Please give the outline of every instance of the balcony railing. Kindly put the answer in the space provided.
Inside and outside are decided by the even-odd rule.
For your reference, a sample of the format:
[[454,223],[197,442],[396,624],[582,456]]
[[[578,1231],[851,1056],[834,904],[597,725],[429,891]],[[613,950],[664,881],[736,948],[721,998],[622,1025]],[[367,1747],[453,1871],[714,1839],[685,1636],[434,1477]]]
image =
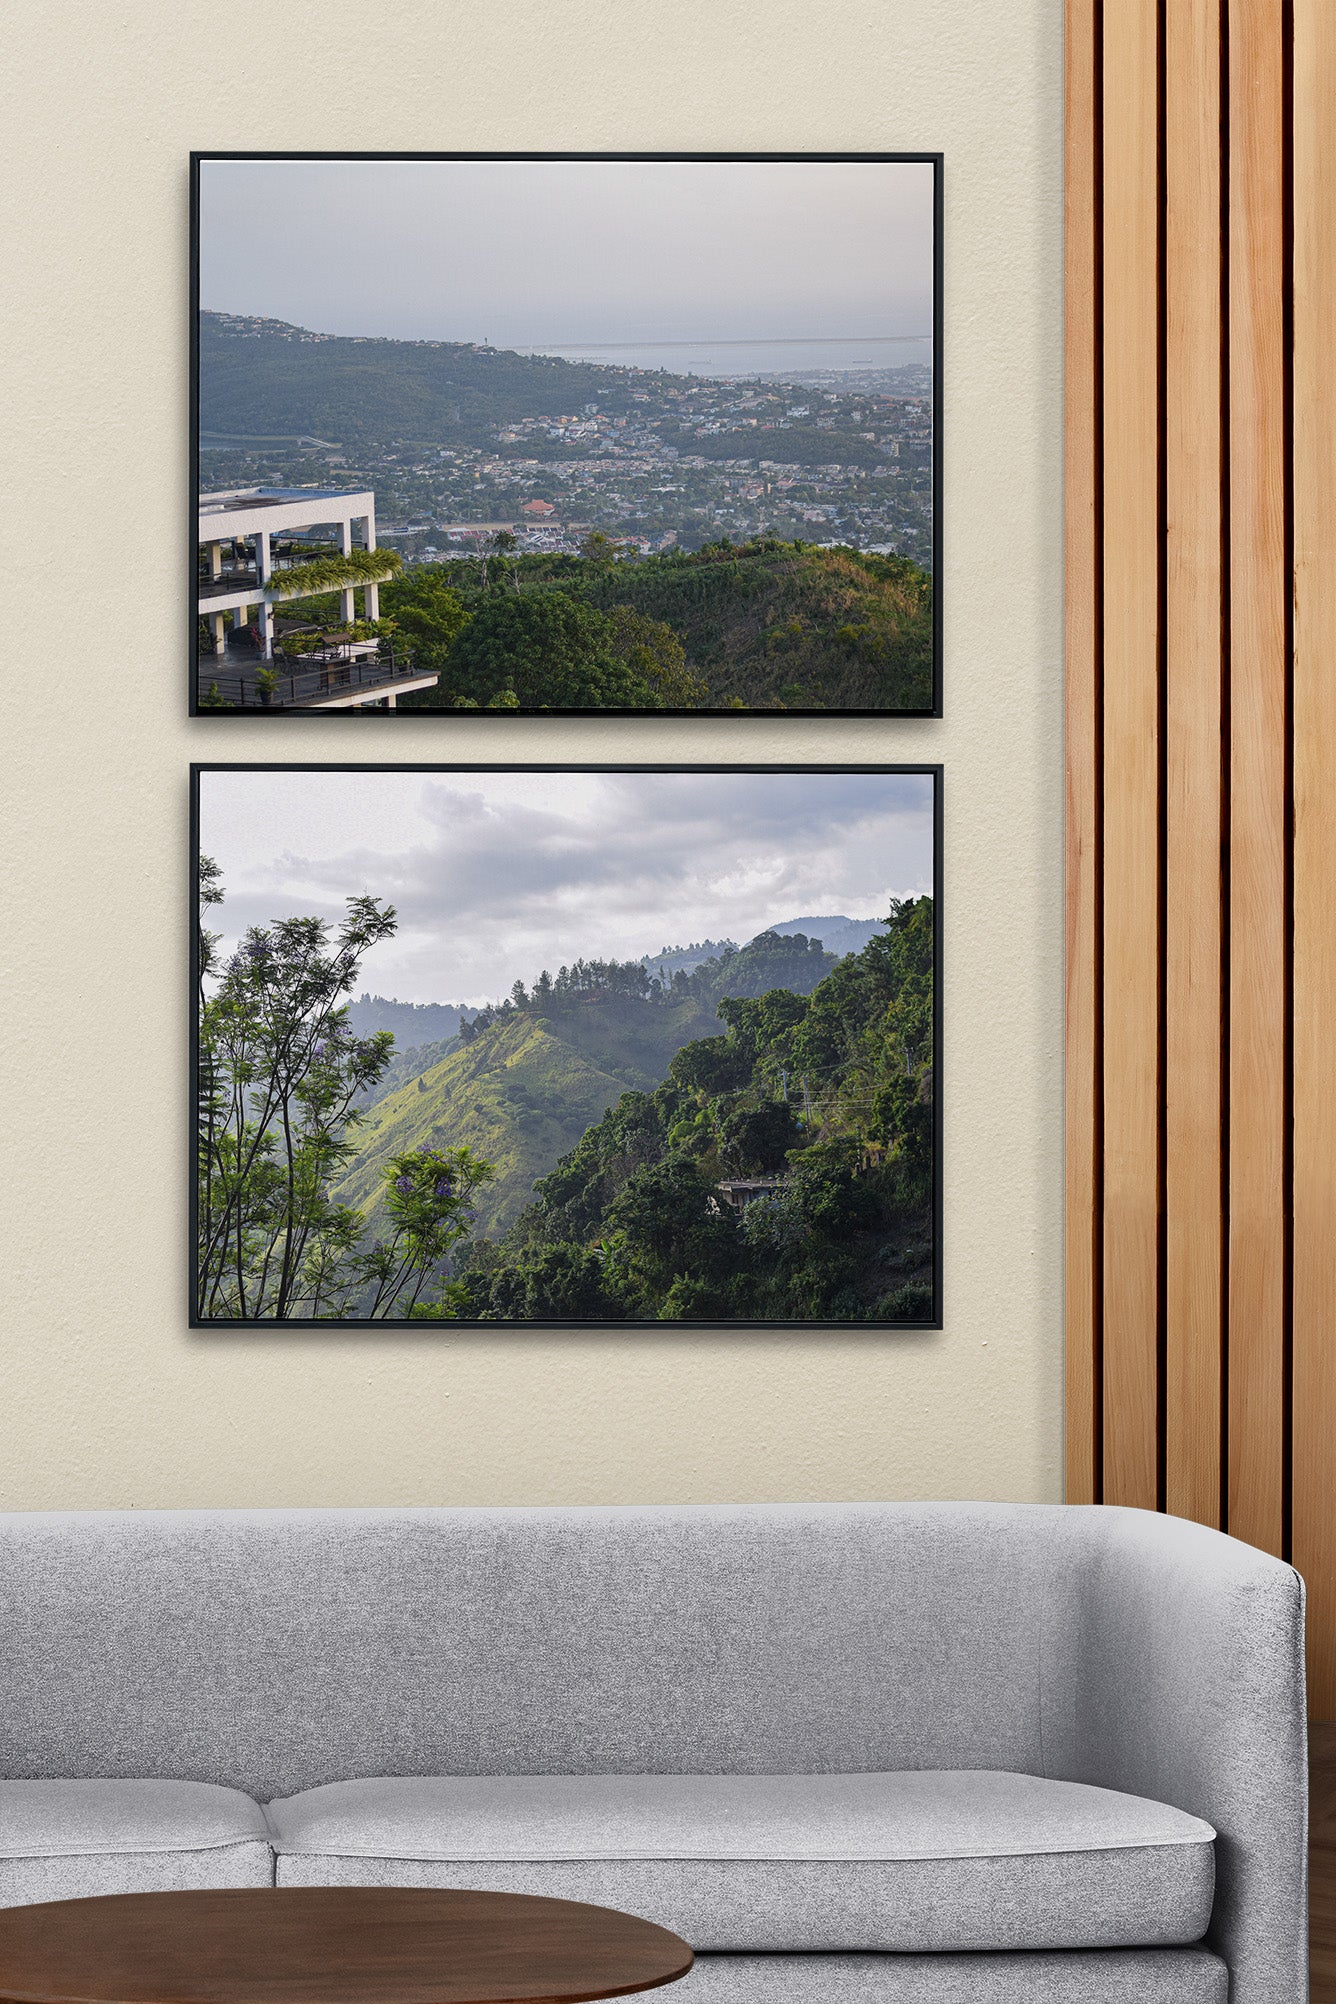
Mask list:
[[363,689],[388,693],[393,685],[418,678],[410,657],[398,656],[384,645],[376,655],[351,654],[345,649],[335,648],[297,657],[288,671],[258,660],[252,665],[232,662],[224,657],[201,656],[198,675],[199,701],[202,707],[223,706],[242,709],[307,707]]

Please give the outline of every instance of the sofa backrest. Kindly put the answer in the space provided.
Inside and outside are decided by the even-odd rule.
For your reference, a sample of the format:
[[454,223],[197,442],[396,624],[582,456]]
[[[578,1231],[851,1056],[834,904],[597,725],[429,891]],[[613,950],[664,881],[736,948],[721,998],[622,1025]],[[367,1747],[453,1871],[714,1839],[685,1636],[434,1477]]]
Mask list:
[[189,1777],[239,1786],[263,1798],[354,1775],[628,1772],[796,1772],[987,1766],[1042,1773],[1040,1633],[1068,1619],[1048,1584],[1062,1510],[1043,1505],[868,1505],[65,1513],[0,1515],[0,1777]]

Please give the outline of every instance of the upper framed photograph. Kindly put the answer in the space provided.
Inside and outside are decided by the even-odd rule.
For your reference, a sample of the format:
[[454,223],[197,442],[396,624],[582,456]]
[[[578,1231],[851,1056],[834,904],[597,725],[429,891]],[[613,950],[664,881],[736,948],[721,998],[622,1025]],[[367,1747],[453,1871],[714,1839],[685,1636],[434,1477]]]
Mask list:
[[361,711],[941,713],[940,541],[941,157],[937,155],[200,154],[192,155],[192,441],[195,574],[190,611],[190,713]]
[[939,1053],[940,770],[935,767],[452,767],[379,763],[194,767],[195,983],[191,1325],[202,1328],[569,1325],[775,1324],[936,1328],[941,1324]]

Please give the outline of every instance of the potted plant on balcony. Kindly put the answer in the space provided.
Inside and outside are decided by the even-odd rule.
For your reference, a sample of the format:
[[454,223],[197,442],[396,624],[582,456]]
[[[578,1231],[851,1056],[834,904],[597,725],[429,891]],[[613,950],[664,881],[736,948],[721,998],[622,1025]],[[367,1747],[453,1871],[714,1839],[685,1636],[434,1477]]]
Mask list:
[[277,670],[267,663],[256,671],[255,682],[261,706],[268,707],[272,705],[272,701],[279,684],[279,676]]

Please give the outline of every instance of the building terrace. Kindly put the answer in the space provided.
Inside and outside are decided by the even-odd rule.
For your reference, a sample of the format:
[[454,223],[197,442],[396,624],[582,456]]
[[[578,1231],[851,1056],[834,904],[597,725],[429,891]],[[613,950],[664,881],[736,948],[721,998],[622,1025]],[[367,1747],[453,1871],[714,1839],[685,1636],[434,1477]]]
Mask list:
[[437,675],[416,672],[376,638],[353,638],[359,590],[365,623],[379,619],[379,578],[349,574],[338,581],[343,632],[334,636],[317,634],[275,674],[275,610],[294,595],[295,573],[322,553],[311,540],[314,531],[336,540],[342,559],[376,551],[375,499],[371,490],[343,491],[254,486],[199,495],[197,617],[207,629],[213,652],[201,652],[198,675],[201,700],[221,699],[229,704],[327,709],[396,704],[399,693],[436,686]]

